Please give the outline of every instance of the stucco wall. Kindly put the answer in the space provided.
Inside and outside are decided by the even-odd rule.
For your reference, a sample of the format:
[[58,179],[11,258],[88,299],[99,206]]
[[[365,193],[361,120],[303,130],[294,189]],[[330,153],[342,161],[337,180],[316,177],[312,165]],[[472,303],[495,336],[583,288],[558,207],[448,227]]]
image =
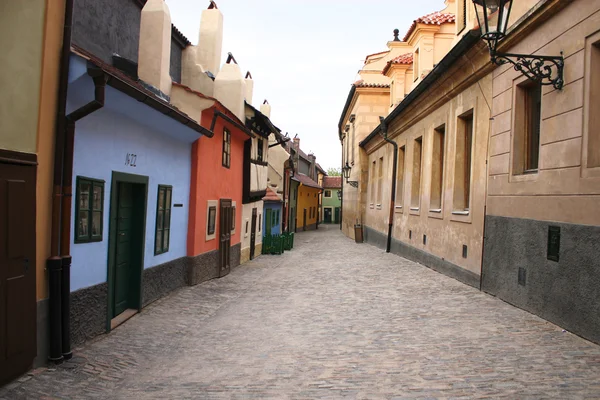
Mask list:
[[585,122],[590,113],[595,113],[595,105],[583,106],[589,94],[587,79],[590,75],[586,61],[586,37],[598,32],[600,24],[600,1],[579,0],[574,2],[507,51],[521,53],[559,54],[563,50],[565,59],[565,84],[562,92],[549,87],[543,87],[539,159],[539,173],[518,176],[512,169],[514,146],[512,142],[515,98],[514,94],[515,86],[522,76],[509,67],[498,68],[494,71],[493,92],[493,120],[490,153],[488,214],[492,215],[583,224],[600,225],[600,168],[587,168],[581,156],[587,152],[585,141],[588,132]]
[[57,0],[47,2],[44,44],[44,53],[41,82],[37,145],[38,165],[37,173],[36,224],[36,286],[37,300],[47,298],[46,261],[50,255],[51,218],[54,160],[54,150],[58,83],[60,63],[60,52],[62,45],[62,26],[64,18],[64,0]]
[[[300,230],[304,227],[304,211],[306,208],[306,226],[314,225],[317,221],[317,212],[319,208],[319,200],[318,195],[321,189],[312,188],[301,184],[299,186],[297,202],[297,229]],[[310,208],[314,208],[313,214],[311,218]]]
[[0,77],[0,146],[4,149],[35,154],[37,147],[37,136],[39,103],[44,33],[44,21],[46,5],[44,0],[23,0],[21,1],[3,1],[0,6],[0,51],[3,55],[2,70]]
[[[191,135],[189,129],[162,114],[107,86],[106,104],[104,108],[79,121],[76,126],[73,180],[78,176],[105,180],[103,227],[103,242],[76,244],[71,245],[73,260],[71,275],[71,291],[105,282],[107,278],[107,269],[110,195],[112,188],[112,171],[149,176],[145,238],[144,269],[186,256],[186,243],[188,222],[189,190],[191,174]],[[171,219],[170,248],[168,252],[154,256],[154,246],[158,184],[173,185],[172,204],[181,203],[184,207],[172,208]],[[92,90],[89,77],[83,76],[69,87],[68,112],[81,105]],[[133,153],[137,155],[136,167],[125,166],[126,153]],[[137,121],[125,113],[138,116]],[[75,211],[75,195],[72,202]],[[74,233],[72,229],[72,244]]]
[[[397,191],[393,236],[400,241],[444,259],[475,274],[480,274],[482,249],[486,179],[486,162],[489,128],[489,111],[484,96],[491,96],[491,75],[487,75],[477,84],[471,86],[418,122],[413,124],[394,138],[399,147],[405,146],[405,156],[403,180]],[[474,122],[470,188],[470,209],[467,215],[457,215],[453,200],[455,181],[456,137],[459,116],[473,108]],[[380,140],[372,140],[372,146],[369,150],[369,167],[375,161],[378,170],[380,157],[384,159],[381,206],[377,206],[375,199],[378,184],[369,185],[365,225],[386,234],[388,227],[392,172],[392,145],[382,144]],[[441,212],[430,211],[437,208],[431,205],[431,197],[434,130],[445,123],[445,142]],[[411,201],[415,139],[422,137],[422,153],[419,204],[415,205]],[[467,245],[467,257],[463,258],[463,245]],[[392,128],[390,135],[398,135]],[[369,181],[373,178],[370,172]]]
[[[236,216],[235,231],[231,237],[231,245],[240,243],[240,228],[242,220],[242,171],[244,142],[248,136],[221,118],[218,118],[215,125],[213,138],[201,137],[193,146],[193,164],[190,211],[190,230],[188,238],[188,256],[194,256],[219,248],[220,212],[220,207],[217,202],[217,209],[215,238],[207,241],[207,209],[209,200],[231,199],[236,205]],[[222,163],[223,137],[224,128],[228,129],[231,134],[231,151],[230,168],[224,167]],[[213,109],[202,112],[202,124],[209,127],[213,116]]]
[[[348,236],[354,239],[354,224],[363,222],[366,198],[368,165],[368,161],[364,152],[358,145],[367,136],[379,125],[379,116],[386,116],[389,108],[389,88],[372,89],[368,88],[357,88],[355,95],[356,99],[347,115],[355,114],[356,118],[353,127],[350,128],[349,133],[344,140],[344,151],[343,162],[348,161],[352,168],[349,180],[359,182],[359,188],[354,188],[343,181],[343,200],[342,231]],[[350,135],[355,134],[354,141]]]

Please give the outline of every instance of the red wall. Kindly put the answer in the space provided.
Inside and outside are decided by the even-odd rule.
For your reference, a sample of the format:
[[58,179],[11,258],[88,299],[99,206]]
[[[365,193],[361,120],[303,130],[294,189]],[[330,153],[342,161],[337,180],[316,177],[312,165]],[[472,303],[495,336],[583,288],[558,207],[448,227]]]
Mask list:
[[[206,241],[207,204],[209,200],[231,199],[236,202],[235,231],[231,238],[231,245],[239,243],[240,237],[242,214],[242,191],[244,142],[250,137],[234,125],[218,116],[214,129],[214,136],[210,138],[203,136],[192,145],[192,173],[190,193],[190,210],[187,249],[188,256],[194,256],[214,250],[219,248],[219,222],[220,212],[219,205],[217,205],[216,235],[214,239]],[[231,156],[230,169],[222,166],[223,131],[225,127],[231,132]],[[210,129],[214,113],[214,107],[202,113],[201,125]]]

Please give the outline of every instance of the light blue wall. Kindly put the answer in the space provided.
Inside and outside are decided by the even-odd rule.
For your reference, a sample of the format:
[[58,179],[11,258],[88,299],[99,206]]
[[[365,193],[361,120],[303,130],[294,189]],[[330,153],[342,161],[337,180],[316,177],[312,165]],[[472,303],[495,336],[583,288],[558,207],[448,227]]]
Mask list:
[[[191,175],[191,139],[200,137],[188,128],[164,115],[110,87],[106,87],[106,106],[76,123],[73,180],[74,186],[78,175],[105,180],[103,238],[102,242],[75,244],[73,238],[75,233],[72,227],[71,251],[73,258],[71,273],[71,291],[107,281],[109,218],[112,171],[148,176],[149,180],[146,225],[144,268],[149,268],[185,256],[188,225],[189,190]],[[172,204],[183,203],[183,208],[172,208],[170,242],[169,252],[154,256],[155,222],[158,184],[173,185]],[[70,86],[68,108],[70,112],[82,104],[82,100],[93,88],[89,83],[90,77],[84,76]],[[125,166],[126,153],[137,154],[136,167]],[[74,195],[72,226],[74,226],[75,199]],[[133,118],[124,114],[132,114]]]
[[[276,226],[271,225],[271,234],[281,234],[281,226],[283,215],[282,208],[282,204],[278,202],[264,202],[263,222],[263,226],[262,231],[264,236],[267,232],[266,223],[267,223],[266,218],[267,210],[271,208],[271,218],[274,218],[274,214],[276,214],[279,210],[279,222]],[[271,224],[274,222],[271,220]]]

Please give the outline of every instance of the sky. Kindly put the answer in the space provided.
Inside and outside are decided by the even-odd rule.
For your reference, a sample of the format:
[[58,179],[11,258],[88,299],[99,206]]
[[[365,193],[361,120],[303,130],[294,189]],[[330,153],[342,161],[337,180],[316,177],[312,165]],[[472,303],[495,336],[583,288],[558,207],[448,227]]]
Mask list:
[[[254,78],[253,105],[258,106],[267,98],[272,107],[271,119],[275,125],[292,137],[299,135],[302,150],[316,155],[318,163],[325,169],[341,165],[341,147],[338,137],[338,123],[352,83],[356,80],[358,70],[362,67],[366,55],[387,50],[386,42],[393,39],[393,29],[398,28],[402,39],[414,19],[445,7],[443,0],[215,0],[224,17],[224,35],[222,59],[224,63],[228,52],[232,53],[244,73],[249,70]],[[170,10],[172,22],[193,44],[197,44],[201,12],[209,6],[209,0],[165,0]]]

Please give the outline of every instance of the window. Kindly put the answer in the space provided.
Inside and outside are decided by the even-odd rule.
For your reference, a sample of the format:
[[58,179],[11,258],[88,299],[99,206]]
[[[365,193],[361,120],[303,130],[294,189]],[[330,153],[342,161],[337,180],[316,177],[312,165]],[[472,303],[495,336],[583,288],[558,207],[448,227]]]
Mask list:
[[376,161],[372,161],[371,173],[370,186],[371,186],[370,190],[371,198],[371,203],[372,205],[375,201],[375,197],[376,197],[375,193],[376,183]]
[[208,227],[207,234],[210,235],[214,235],[216,231],[216,208],[215,206],[211,206],[210,208],[209,206],[208,219]]
[[433,211],[441,211],[442,205],[443,183],[445,138],[445,125],[442,125],[434,130],[433,135],[432,164],[431,180],[430,209]]
[[155,255],[156,255],[168,252],[169,248],[170,233],[171,209],[172,187],[164,185],[159,185],[158,188],[157,212],[156,221],[155,246]]
[[600,33],[596,33],[593,37],[589,38],[586,50],[586,57],[589,59],[586,74],[589,81],[586,103],[587,121],[586,144],[587,148],[583,155],[587,157],[586,168],[593,168],[600,167],[600,114],[598,111],[600,103],[600,76],[598,72],[600,69]]
[[223,134],[223,142],[222,161],[222,165],[225,167],[230,168],[231,146],[231,133],[226,129],[224,129]]
[[102,241],[103,231],[103,213],[104,191],[104,181],[81,177],[77,177],[76,190],[75,231],[75,243],[99,242]]
[[513,166],[513,174],[524,174],[537,172],[539,161],[540,137],[541,111],[541,84],[528,80],[516,88],[515,109],[515,114]]
[[258,139],[257,143],[257,147],[258,153],[257,159],[259,162],[263,162],[263,150],[264,142],[262,139]]
[[457,33],[459,33],[466,27],[467,9],[467,0],[458,0],[457,3],[457,12],[456,19],[457,29]]
[[351,143],[352,141],[351,150],[351,164],[354,165],[354,161],[355,145],[355,138],[356,134],[355,129],[354,119],[352,119],[352,125],[351,129],[352,131],[351,136],[352,134]]
[[325,190],[324,193],[324,197],[327,198],[331,198],[331,190]]
[[470,196],[471,166],[473,134],[473,109],[458,118],[456,140],[454,190],[453,197],[453,208],[455,212],[469,212]]
[[405,160],[405,150],[406,150],[405,146],[401,146],[398,151],[398,164],[396,190],[396,209],[401,209],[403,204],[404,184]]
[[411,196],[411,209],[418,210],[420,205],[421,172],[422,156],[422,136],[414,140],[413,149],[413,156]]
[[413,80],[415,81],[420,78],[419,61],[419,49],[416,49],[414,54],[413,61]]
[[231,231],[234,232],[236,227],[236,206],[234,205],[231,210],[232,214],[231,223]]
[[383,157],[380,157],[379,160],[378,174],[377,191],[377,206],[381,207],[382,201],[383,180]]

